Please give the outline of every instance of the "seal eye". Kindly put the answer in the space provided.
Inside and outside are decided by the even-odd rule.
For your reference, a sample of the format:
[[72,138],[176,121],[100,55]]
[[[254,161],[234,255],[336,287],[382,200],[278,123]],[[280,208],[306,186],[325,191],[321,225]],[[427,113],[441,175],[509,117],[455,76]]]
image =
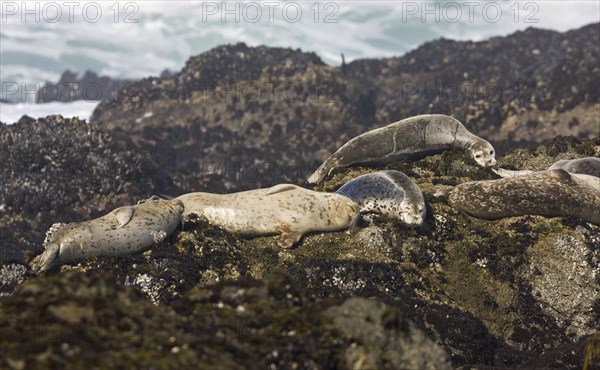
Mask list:
[[492,150],[490,150],[489,154],[492,155],[494,154],[494,151]]
[[479,154],[474,157],[476,158],[481,158],[481,155]]

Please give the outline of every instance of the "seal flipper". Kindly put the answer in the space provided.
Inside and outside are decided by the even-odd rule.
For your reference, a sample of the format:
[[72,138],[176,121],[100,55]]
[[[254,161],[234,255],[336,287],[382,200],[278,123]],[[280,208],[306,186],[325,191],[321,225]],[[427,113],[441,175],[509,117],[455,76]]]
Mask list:
[[59,265],[59,252],[60,250],[59,245],[52,243],[47,245],[46,249],[44,251],[34,262],[32,269],[35,273],[43,272],[51,268]]
[[118,208],[111,212],[112,214],[115,218],[117,222],[118,223],[117,228],[121,228],[127,225],[133,217],[134,213],[134,207],[126,206],[127,207],[122,207]]
[[266,195],[272,195],[274,194],[292,190],[299,188],[297,185],[289,184],[280,184],[272,187],[266,192]]
[[283,248],[287,249],[292,247],[293,245],[299,241],[302,236],[301,232],[291,229],[289,225],[280,225],[277,229],[280,233],[280,238],[279,245]]
[[573,184],[574,182],[572,177],[571,174],[566,171],[562,169],[556,169],[550,171],[553,175],[553,176],[562,181],[569,184]]
[[169,235],[165,230],[154,230],[156,231],[152,231],[151,234],[153,237],[155,245],[156,244],[162,243],[165,239],[166,240]]

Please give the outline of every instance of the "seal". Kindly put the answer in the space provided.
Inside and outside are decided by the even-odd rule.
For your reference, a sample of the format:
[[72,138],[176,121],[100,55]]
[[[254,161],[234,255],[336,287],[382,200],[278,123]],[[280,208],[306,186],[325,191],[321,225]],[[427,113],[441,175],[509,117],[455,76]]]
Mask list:
[[594,157],[587,157],[583,158],[568,160],[560,160],[551,165],[548,170],[562,169],[570,173],[581,174],[585,174],[597,177],[600,177],[600,158]]
[[489,142],[469,132],[460,121],[446,115],[432,114],[411,117],[362,134],[350,140],[329,157],[307,180],[307,184],[319,184],[336,169],[358,164],[365,165],[380,165],[402,160],[413,160],[441,152],[448,149],[460,149],[467,150],[478,164],[484,167],[496,165],[494,148]]
[[289,248],[299,241],[304,234],[314,231],[335,231],[354,226],[360,214],[358,204],[339,194],[312,191],[292,184],[280,184],[270,188],[253,190],[228,194],[217,194],[198,192],[181,195],[177,199],[184,203],[184,219],[193,214],[206,217],[210,223],[220,227],[233,234],[243,236],[280,235],[280,245],[285,248]]
[[515,170],[505,169],[500,167],[496,169],[492,169],[493,173],[494,172],[501,177],[505,178],[509,177],[513,177],[526,175],[534,172],[536,171],[528,170]]
[[362,213],[374,213],[397,219],[410,226],[418,226],[422,224],[425,218],[426,210],[424,197],[420,189],[410,178],[400,171],[392,170],[387,170],[366,174],[358,177],[348,182],[338,189],[336,193],[346,196],[359,205]]
[[490,220],[523,215],[539,215],[549,217],[569,216],[579,218],[596,225],[600,225],[600,179],[593,176],[578,174],[570,174],[564,170],[539,171],[520,176],[495,180],[469,182],[458,185],[449,192],[449,201],[452,206],[475,217]]
[[62,225],[54,225],[50,228],[45,243],[45,250],[35,262],[33,271],[41,272],[57,266],[81,261],[93,256],[122,256],[140,252],[150,248],[153,244],[162,242],[172,233],[181,221],[183,209],[183,203],[178,200],[167,200],[154,196],[148,199],[140,201],[137,205],[120,207],[101,217],[87,221]]
[[[583,158],[568,160],[560,160],[551,165],[547,170],[554,170],[561,169],[574,174],[582,174],[600,177],[600,158],[594,157]],[[536,171],[526,170],[511,170],[500,168],[491,170],[502,177],[512,177],[526,175]]]

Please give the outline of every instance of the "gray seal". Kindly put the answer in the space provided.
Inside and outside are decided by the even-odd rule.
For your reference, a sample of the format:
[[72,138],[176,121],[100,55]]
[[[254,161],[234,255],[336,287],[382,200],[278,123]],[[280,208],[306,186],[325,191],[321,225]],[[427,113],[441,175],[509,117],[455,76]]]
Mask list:
[[570,173],[581,174],[585,174],[597,177],[600,177],[600,158],[594,157],[587,157],[583,158],[568,160],[560,160],[551,165],[548,170],[562,169]]
[[218,226],[233,234],[244,236],[280,235],[280,245],[285,248],[289,248],[299,241],[304,234],[314,231],[335,231],[354,226],[360,214],[358,205],[346,197],[337,194],[312,191],[292,184],[280,184],[270,188],[253,190],[228,194],[216,194],[200,192],[185,194],[176,198],[184,203],[184,218],[188,218],[192,214],[206,217],[211,224]]
[[[554,170],[561,169],[567,172],[575,174],[582,174],[600,177],[600,158],[594,157],[583,158],[568,160],[560,160],[551,165],[547,170]],[[512,177],[526,175],[536,171],[526,170],[511,170],[500,168],[492,170],[501,177]]]
[[87,221],[51,227],[47,236],[45,244],[45,250],[34,263],[34,271],[45,271],[56,266],[82,261],[93,256],[122,256],[141,252],[166,239],[175,229],[181,221],[183,209],[183,203],[178,200],[165,200],[154,196],[149,199],[140,201],[137,205],[120,207],[101,217]]
[[446,115],[433,114],[429,115],[421,115],[405,119],[377,129],[369,131],[350,140],[329,157],[306,181],[310,184],[319,184],[336,169],[358,164],[371,165],[380,165],[402,160],[416,159],[441,152],[448,149],[460,149],[467,150],[478,164],[484,167],[496,165],[494,148],[489,142],[469,132],[460,121]]
[[421,191],[417,185],[407,176],[402,172],[394,170],[387,170],[366,174],[358,177],[348,182],[338,189],[336,193],[346,196],[359,205],[361,209],[361,213],[374,213],[397,219],[410,226],[418,226],[422,224],[425,218],[426,212],[425,200]]
[[449,192],[449,201],[452,206],[475,217],[491,220],[524,215],[539,215],[549,217],[564,217],[569,216],[579,218],[596,225],[600,225],[600,179],[593,176],[570,173],[560,170],[539,171],[519,176],[494,180],[469,182],[458,185]]

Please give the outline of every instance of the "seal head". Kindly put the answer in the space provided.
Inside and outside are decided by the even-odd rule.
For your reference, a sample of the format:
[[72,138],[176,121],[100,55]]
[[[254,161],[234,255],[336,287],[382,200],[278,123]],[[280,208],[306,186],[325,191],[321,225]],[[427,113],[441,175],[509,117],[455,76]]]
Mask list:
[[481,138],[477,138],[478,140],[473,141],[470,145],[468,149],[476,163],[483,167],[490,167],[496,165],[495,151],[492,145],[487,141]]
[[426,210],[424,198],[422,193],[418,186],[407,176],[403,172],[392,170],[386,170],[363,175],[356,178],[348,182],[338,189],[335,193],[343,195],[349,198],[360,206],[361,213],[366,214],[371,213],[380,214],[390,218],[397,219],[409,226],[418,226],[422,224],[425,218]]

